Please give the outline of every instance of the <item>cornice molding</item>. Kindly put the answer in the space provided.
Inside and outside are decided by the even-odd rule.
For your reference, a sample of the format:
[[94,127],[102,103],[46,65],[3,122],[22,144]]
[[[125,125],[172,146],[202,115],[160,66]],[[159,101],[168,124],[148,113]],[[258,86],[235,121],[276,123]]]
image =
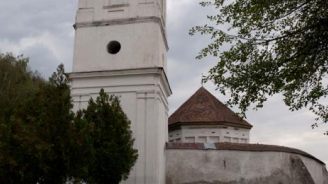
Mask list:
[[167,50],[169,49],[164,23],[161,18],[154,16],[150,16],[148,17],[142,17],[130,18],[116,19],[100,21],[82,22],[75,23],[73,26],[75,29],[75,30],[80,28],[89,27],[107,26],[116,25],[122,25],[140,23],[144,23],[151,22],[159,24],[165,44]]
[[126,76],[145,75],[157,75],[161,76],[161,79],[163,84],[166,89],[165,91],[169,97],[172,93],[172,91],[168,81],[168,79],[165,72],[163,68],[159,67],[155,67],[153,68],[144,68],[130,69],[114,70],[96,71],[76,72],[69,73],[69,78],[70,80],[75,79],[88,78],[107,77],[122,76]]

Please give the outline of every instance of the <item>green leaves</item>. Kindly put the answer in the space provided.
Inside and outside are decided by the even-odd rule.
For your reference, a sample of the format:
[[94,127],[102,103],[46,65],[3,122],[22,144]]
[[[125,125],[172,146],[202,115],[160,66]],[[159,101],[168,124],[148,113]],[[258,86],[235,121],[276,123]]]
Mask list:
[[118,97],[112,96],[108,96],[102,88],[95,102],[92,98],[89,102],[89,105],[87,109],[83,111],[83,119],[91,124],[93,128],[91,132],[90,132],[93,138],[93,150],[94,154],[91,159],[92,161],[90,165],[87,181],[92,181],[96,183],[118,183],[123,179],[127,179],[131,167],[135,164],[137,157],[137,150],[133,149],[133,144],[134,140],[132,137],[132,133],[130,129],[130,123],[120,106]]
[[28,58],[5,55],[0,55],[0,170],[0,183],[14,184],[19,183],[62,184],[69,180],[78,183],[84,182],[91,183],[118,183],[127,177],[137,158],[137,151],[133,149],[133,141],[130,128],[130,123],[120,106],[118,98],[107,95],[102,89],[96,101],[91,100],[86,110],[73,113],[68,79],[62,64],[47,82],[35,74],[27,68]]
[[49,79],[50,84],[54,85],[55,86],[67,86],[68,80],[68,76],[65,72],[64,69],[64,65],[62,64],[60,64],[57,69],[57,72],[52,73],[54,74]]
[[[327,10],[328,4],[325,0],[295,0],[285,1],[281,0],[263,1],[236,0],[232,1],[222,0],[212,0],[200,3],[203,6],[210,6],[216,8],[218,12],[216,15],[209,15],[208,18],[211,23],[203,26],[195,26],[190,31],[191,36],[197,33],[204,35],[210,35],[211,43],[200,52],[197,58],[202,59],[208,56],[218,57],[218,63],[203,80],[212,80],[224,95],[228,90],[231,95],[228,104],[233,105],[238,105],[243,115],[252,104],[257,108],[262,107],[267,98],[278,93],[283,93],[285,104],[289,106],[291,111],[307,108],[316,114],[321,122],[328,122],[327,115],[327,104],[321,101],[326,98],[328,91],[327,79],[328,61],[328,14]],[[220,51],[223,45],[231,47],[228,51]]]

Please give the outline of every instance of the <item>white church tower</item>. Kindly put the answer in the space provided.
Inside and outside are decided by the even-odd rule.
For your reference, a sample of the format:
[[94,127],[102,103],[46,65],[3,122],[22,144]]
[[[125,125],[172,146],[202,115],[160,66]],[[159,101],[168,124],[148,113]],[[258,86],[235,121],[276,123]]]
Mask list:
[[172,93],[166,75],[166,59],[167,45],[165,24],[166,0],[80,0],[76,18],[75,46],[74,51],[73,71],[70,75],[73,99],[75,110],[85,108],[90,97],[96,97],[102,87],[108,94],[114,94],[120,97],[123,109],[132,123],[131,127],[135,138],[135,146],[138,150],[139,157],[136,164],[131,172],[128,180],[122,183],[135,184],[165,184],[165,155],[164,151],[167,140],[168,105],[167,97]]

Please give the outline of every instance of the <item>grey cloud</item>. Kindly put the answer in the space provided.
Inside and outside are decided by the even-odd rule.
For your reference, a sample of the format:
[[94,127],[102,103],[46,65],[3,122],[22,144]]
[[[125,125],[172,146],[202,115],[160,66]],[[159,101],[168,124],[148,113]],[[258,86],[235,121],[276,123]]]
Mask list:
[[33,70],[42,71],[41,75],[46,78],[47,77],[56,70],[56,68],[61,62],[58,60],[56,58],[53,54],[46,46],[39,44],[27,49],[24,51],[25,55],[29,57],[29,65]]
[[[170,80],[173,91],[179,93],[182,88],[185,93],[191,93],[195,90],[200,87],[201,74],[205,72],[209,69],[209,63],[207,62],[196,61],[195,57],[202,47],[206,46],[206,42],[203,38],[195,36],[196,37],[192,37],[188,34],[190,28],[198,24],[202,24],[201,20],[205,17],[206,13],[196,2],[197,1],[186,4],[185,2],[181,8],[181,2],[175,1],[170,1],[170,5],[174,11],[168,13],[168,36],[170,49],[168,55],[168,65],[169,71],[168,76]],[[186,99],[178,97],[178,95],[174,95],[174,96],[170,98],[171,106],[171,111],[176,108],[177,104],[182,103],[180,99]],[[199,15],[199,19],[194,19],[195,12]]]
[[[70,68],[72,62],[73,42],[73,25],[77,4],[77,0],[72,1],[62,0],[3,0],[0,6],[0,51],[7,51],[12,48],[30,57],[31,67],[38,70],[45,76],[49,76],[59,63],[64,62],[67,68]],[[171,113],[201,86],[200,81],[202,73],[206,74],[209,68],[216,63],[216,58],[208,58],[203,61],[196,61],[195,57],[200,49],[204,47],[208,43],[208,39],[198,36],[192,37],[188,35],[189,29],[193,26],[202,24],[206,21],[206,17],[212,10],[204,9],[197,5],[198,1],[184,0],[169,0],[169,8],[167,25],[170,50],[168,54],[168,67],[169,71],[168,76],[174,93],[169,100]],[[248,114],[248,121],[254,125],[252,132],[252,141],[256,142],[272,144],[278,144],[302,149],[327,162],[328,160],[328,146],[327,137],[322,135],[322,129],[311,130],[310,124],[313,119],[312,115],[306,111],[296,112],[293,113],[288,110],[281,101],[281,99],[278,95],[266,103],[264,108],[255,112],[251,110]],[[223,102],[226,98],[213,89],[216,87],[210,83],[204,85],[216,96]],[[39,41],[33,41],[33,39],[46,39]],[[41,36],[47,34],[46,38]],[[31,43],[25,40],[30,39]]]
[[[76,4],[77,1],[58,0],[56,1],[34,0],[24,1],[20,0],[1,1],[0,12],[0,23],[1,27],[0,32],[0,45],[2,45],[1,51],[12,52],[16,52],[13,54],[23,54],[31,58],[31,63],[38,62],[39,58],[47,59],[48,67],[43,67],[41,64],[36,69],[45,76],[50,76],[50,71],[49,66],[55,66],[60,62],[65,63],[69,69],[71,68],[72,50],[73,41],[70,33],[74,30],[72,27],[74,20]],[[44,48],[48,46],[39,47],[41,45],[30,45],[27,47],[21,44],[27,39],[39,38],[46,33],[53,36],[57,43],[50,43],[53,44],[58,44],[53,48]],[[61,51],[61,62],[54,56]],[[10,44],[11,47],[7,48],[4,44]],[[47,52],[42,52],[41,50],[47,50]],[[33,44],[39,44],[38,42]]]
[[21,37],[34,35],[39,34],[45,31],[54,32],[58,32],[62,31],[62,23],[73,23],[75,10],[75,4],[66,2],[67,0],[48,1],[40,0],[30,0],[26,1],[18,0],[9,0],[1,3],[0,10],[0,22],[2,26],[0,30],[1,38],[9,38],[13,40],[19,40]]

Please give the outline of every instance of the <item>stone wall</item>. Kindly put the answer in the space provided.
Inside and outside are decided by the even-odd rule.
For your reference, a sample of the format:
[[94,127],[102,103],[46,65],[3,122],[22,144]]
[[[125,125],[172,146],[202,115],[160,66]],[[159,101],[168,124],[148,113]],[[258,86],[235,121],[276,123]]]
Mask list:
[[221,143],[213,145],[199,144],[186,144],[168,143],[166,148],[167,170],[166,184],[171,184],[261,184],[328,184],[328,176],[325,164],[311,155],[299,150],[284,147],[254,144],[237,144]]

